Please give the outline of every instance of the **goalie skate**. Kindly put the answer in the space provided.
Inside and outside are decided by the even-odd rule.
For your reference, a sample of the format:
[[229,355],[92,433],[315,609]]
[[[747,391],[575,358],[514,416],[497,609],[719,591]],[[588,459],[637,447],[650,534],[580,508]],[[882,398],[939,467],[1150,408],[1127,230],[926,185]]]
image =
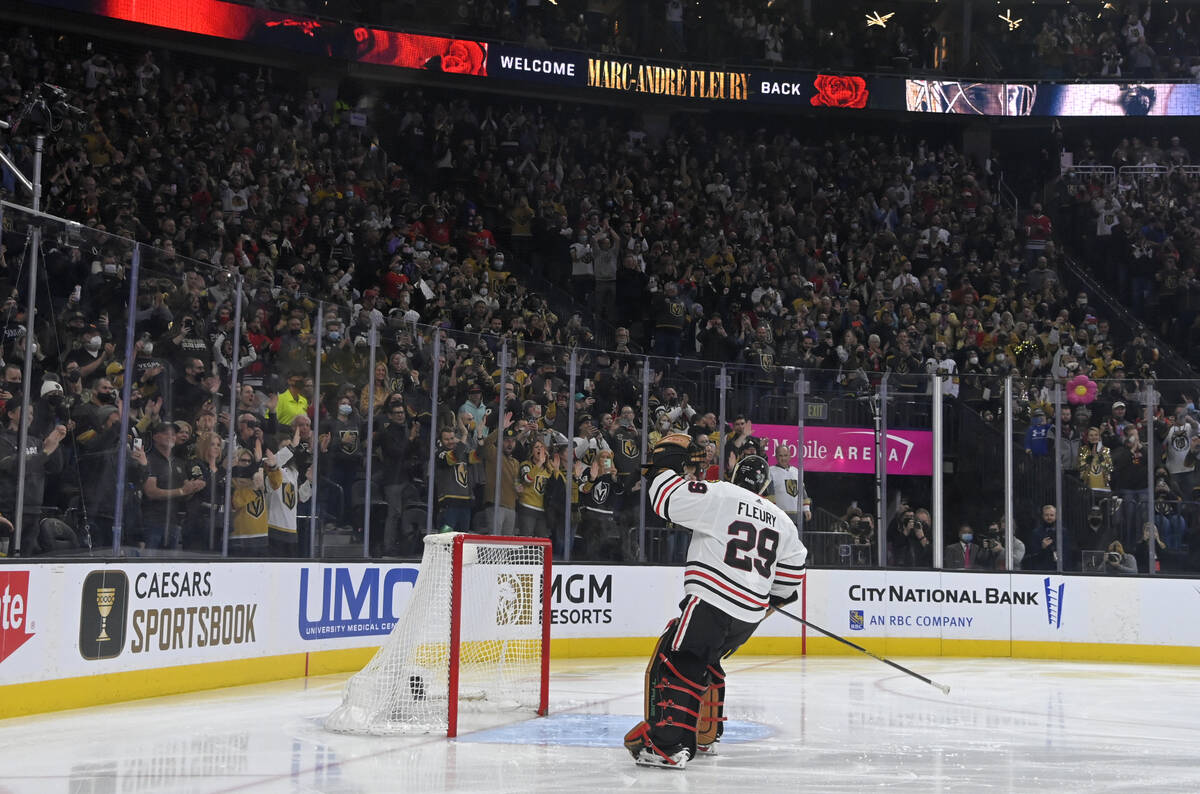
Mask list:
[[642,721],[624,737],[624,744],[634,758],[636,765],[678,769],[683,769],[692,758],[692,752],[687,745],[681,744],[664,750],[656,746],[649,735],[649,725]]

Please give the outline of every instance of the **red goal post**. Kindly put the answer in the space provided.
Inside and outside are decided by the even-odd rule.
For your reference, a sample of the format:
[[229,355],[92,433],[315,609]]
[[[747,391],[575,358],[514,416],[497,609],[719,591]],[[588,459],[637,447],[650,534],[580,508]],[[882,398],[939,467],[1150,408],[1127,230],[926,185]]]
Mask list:
[[552,543],[546,538],[460,534],[453,539],[452,569],[455,573],[451,590],[450,689],[447,736],[453,739],[457,734],[462,612],[462,593],[464,558],[464,544],[473,543],[492,545],[517,545],[541,547],[543,555],[541,597],[541,647],[540,690],[538,698],[537,714],[544,717],[548,712],[548,680],[549,676],[552,557]]

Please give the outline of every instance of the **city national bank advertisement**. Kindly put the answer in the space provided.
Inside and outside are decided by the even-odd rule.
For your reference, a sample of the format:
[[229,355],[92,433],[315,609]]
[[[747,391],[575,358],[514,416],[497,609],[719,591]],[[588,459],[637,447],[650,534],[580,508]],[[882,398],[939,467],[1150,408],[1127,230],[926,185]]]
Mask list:
[[[809,572],[807,617],[819,625],[858,643],[901,653],[964,655],[1200,662],[1200,624],[1185,617],[1200,611],[1200,587],[1195,580],[1178,579],[1061,575],[1054,573],[941,573],[928,571],[822,570]],[[922,644],[912,640],[935,640],[942,644]]]

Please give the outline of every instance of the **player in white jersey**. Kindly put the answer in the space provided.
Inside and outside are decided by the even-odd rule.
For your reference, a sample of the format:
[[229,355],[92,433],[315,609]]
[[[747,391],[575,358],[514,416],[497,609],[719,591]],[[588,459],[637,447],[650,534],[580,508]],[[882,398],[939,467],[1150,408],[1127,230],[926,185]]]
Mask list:
[[771,485],[770,497],[774,503],[790,516],[796,516],[797,506],[803,506],[804,521],[811,520],[811,501],[800,485],[798,468],[791,464],[792,448],[782,442],[776,449],[776,464],[771,466],[769,470]]
[[651,483],[648,493],[653,510],[664,519],[691,530],[680,617],[672,620],[659,640],[647,668],[645,718],[625,736],[625,745],[639,765],[683,768],[698,752],[709,752],[722,733],[724,676],[720,661],[745,643],[772,608],[795,601],[804,578],[806,551],[788,514],[761,496],[769,481],[767,461],[755,455],[741,459],[731,474],[731,482],[706,483],[695,479],[696,464],[704,457],[688,436],[674,433],[656,443],[644,472]]

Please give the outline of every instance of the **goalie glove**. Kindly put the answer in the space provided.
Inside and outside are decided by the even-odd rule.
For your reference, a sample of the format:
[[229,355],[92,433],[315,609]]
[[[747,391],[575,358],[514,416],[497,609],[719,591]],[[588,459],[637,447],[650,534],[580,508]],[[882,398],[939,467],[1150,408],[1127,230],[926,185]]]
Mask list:
[[646,464],[642,468],[642,476],[651,479],[660,471],[665,469],[684,475],[686,467],[698,467],[703,463],[704,453],[692,440],[690,436],[682,433],[672,433],[661,438],[652,448]]

